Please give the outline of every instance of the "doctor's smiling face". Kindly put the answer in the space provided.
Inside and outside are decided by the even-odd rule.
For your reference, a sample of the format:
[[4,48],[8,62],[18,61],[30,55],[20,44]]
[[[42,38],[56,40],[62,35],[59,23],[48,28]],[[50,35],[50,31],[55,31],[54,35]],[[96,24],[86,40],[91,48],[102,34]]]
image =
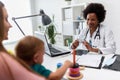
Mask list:
[[88,27],[91,29],[93,30],[91,31],[95,31],[96,30],[98,25],[102,22],[104,21],[106,13],[106,10],[105,10],[103,5],[99,3],[91,3],[84,9],[83,14],[83,16],[87,22]]
[[88,13],[87,16],[86,20],[87,22],[88,27],[91,28],[97,28],[97,27],[99,23],[99,22],[95,13]]

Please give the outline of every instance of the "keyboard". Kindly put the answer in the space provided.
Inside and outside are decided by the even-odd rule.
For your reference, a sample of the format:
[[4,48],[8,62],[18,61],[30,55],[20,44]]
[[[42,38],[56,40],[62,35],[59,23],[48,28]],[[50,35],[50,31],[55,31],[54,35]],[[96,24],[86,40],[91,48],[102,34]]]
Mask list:
[[60,52],[62,51],[56,49],[52,47],[51,46],[50,51],[55,53]]

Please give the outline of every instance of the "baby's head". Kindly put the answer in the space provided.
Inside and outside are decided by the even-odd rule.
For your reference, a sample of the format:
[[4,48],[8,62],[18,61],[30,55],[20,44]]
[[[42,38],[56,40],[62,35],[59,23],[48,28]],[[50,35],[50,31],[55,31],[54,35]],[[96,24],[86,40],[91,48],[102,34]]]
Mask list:
[[16,56],[23,60],[24,61],[29,65],[32,65],[37,63],[40,64],[43,62],[43,58],[44,52],[45,51],[44,48],[44,42],[41,40],[33,36],[25,36],[24,38],[20,40],[16,46],[15,50],[16,54]]

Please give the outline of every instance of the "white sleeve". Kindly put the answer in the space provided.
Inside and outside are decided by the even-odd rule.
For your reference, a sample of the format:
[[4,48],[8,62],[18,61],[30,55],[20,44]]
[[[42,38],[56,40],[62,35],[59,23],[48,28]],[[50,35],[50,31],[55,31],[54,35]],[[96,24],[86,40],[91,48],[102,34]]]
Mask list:
[[114,40],[114,36],[112,31],[110,29],[106,28],[104,32],[105,37],[104,35],[105,40],[104,38],[105,42],[104,41],[105,47],[103,48],[99,48],[103,54],[108,54],[115,53],[116,49],[116,45]]
[[78,39],[79,42],[83,42],[85,39],[87,35],[88,28],[86,28],[82,30],[81,31],[77,39]]

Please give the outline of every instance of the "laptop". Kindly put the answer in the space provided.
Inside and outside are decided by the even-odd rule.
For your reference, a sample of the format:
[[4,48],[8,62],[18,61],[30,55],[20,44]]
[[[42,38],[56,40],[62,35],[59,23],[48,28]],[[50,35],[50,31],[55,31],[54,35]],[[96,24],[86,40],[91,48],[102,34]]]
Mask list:
[[35,31],[34,34],[34,36],[44,41],[45,47],[45,53],[50,56],[53,57],[61,55],[69,54],[71,52],[68,50],[66,50],[57,46],[52,46],[54,45],[49,44],[47,38],[45,34],[41,32]]

